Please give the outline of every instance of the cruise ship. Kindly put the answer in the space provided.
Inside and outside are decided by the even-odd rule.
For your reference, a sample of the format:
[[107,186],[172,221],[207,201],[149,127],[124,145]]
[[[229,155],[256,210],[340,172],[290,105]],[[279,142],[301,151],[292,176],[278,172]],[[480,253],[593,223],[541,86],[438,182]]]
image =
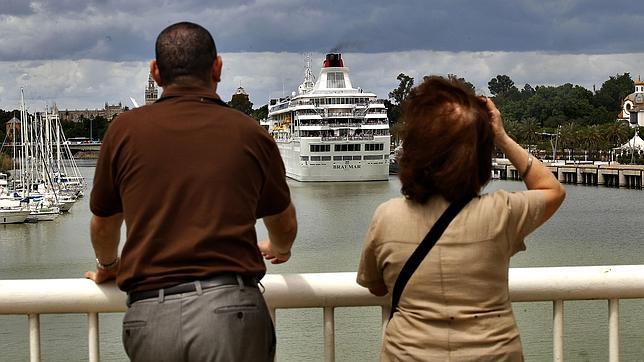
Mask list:
[[386,108],[383,100],[372,93],[365,92],[360,88],[354,88],[349,77],[349,70],[344,64],[341,53],[327,54],[317,80],[311,70],[311,58],[307,57],[303,82],[291,96],[270,100],[268,107],[268,118],[261,122],[273,136],[279,148],[286,170],[287,176],[298,181],[365,181],[388,180],[389,169],[390,135]]

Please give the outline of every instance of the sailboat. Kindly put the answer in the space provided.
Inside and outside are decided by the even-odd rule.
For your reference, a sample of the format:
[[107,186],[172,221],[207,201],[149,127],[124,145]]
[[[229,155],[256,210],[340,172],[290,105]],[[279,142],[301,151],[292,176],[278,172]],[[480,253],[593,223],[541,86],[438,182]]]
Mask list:
[[24,101],[24,92],[21,88],[20,130],[16,130],[14,124],[13,137],[13,145],[14,169],[11,185],[7,184],[7,198],[22,205],[26,203],[29,213],[25,221],[32,222],[53,220],[62,212],[69,211],[77,199],[82,196],[86,187],[86,183],[75,162],[65,138],[56,107],[31,115],[26,112]]
[[22,223],[26,220],[30,213],[30,211],[25,205],[21,203],[19,198],[17,199],[13,197],[9,194],[8,183],[8,175],[4,173],[0,173],[0,224]]

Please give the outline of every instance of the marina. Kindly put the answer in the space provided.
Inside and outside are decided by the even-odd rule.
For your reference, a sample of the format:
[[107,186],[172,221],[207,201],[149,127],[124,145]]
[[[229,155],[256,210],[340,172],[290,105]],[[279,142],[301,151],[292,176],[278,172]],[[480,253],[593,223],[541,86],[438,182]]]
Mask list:
[[7,124],[7,135],[0,149],[11,155],[14,168],[6,173],[0,173],[0,224],[48,221],[54,220],[62,213],[69,212],[78,198],[82,197],[86,187],[85,179],[80,173],[62,129],[59,115],[55,107],[51,111],[46,109],[33,115],[27,113],[21,88],[20,120],[14,118]]
[[[527,250],[512,258],[512,266],[522,275],[521,268],[536,268],[524,271],[537,279],[537,268],[556,267],[555,274],[543,274],[544,285],[555,286],[554,278],[574,277],[576,271],[559,268],[565,266],[628,265],[643,264],[644,246],[641,242],[641,190],[567,185],[567,200],[556,216],[526,239]],[[308,280],[308,273],[318,273],[314,279],[335,286],[343,285],[346,280],[331,274],[355,272],[367,226],[374,210],[382,201],[399,196],[400,181],[392,175],[387,182],[289,182],[300,225],[300,232],[294,246],[292,259],[283,265],[268,265],[267,288],[282,288],[281,277]],[[72,213],[48,223],[0,226],[0,280],[70,278],[73,285],[87,286],[78,278],[95,266],[88,233],[89,216],[88,197],[78,201]],[[292,286],[280,296],[279,303],[314,303],[319,306],[277,309],[278,362],[324,361],[325,339],[323,306],[343,303],[342,295],[354,296],[352,289],[342,289],[341,295],[328,294],[324,301],[313,302],[305,293],[322,290]],[[562,316],[563,360],[579,361],[605,361],[609,359],[609,323],[607,300],[566,301]],[[376,361],[378,356],[381,320],[380,305],[362,307],[338,307],[334,309],[335,330],[334,339],[336,361]],[[42,361],[88,360],[88,318],[84,313],[57,314],[44,313],[39,320]],[[528,302],[523,299],[513,304],[528,361],[553,361],[553,302],[544,300]],[[644,322],[644,299],[620,299],[619,304],[619,357],[625,361],[640,360],[644,353],[642,326]],[[0,316],[0,346],[3,352],[2,361],[29,360],[29,318],[24,315]],[[126,359],[121,342],[121,312],[99,314],[100,357],[102,361],[122,361]],[[501,188],[511,191],[524,189],[522,182],[494,179],[485,189],[491,191]],[[91,186],[94,171],[92,167],[80,167]],[[81,286],[75,298],[80,302],[92,291]],[[262,223],[258,222],[258,240],[268,236]],[[525,288],[539,288],[536,279],[525,279]],[[582,291],[601,285],[594,282],[577,290]],[[353,303],[364,303],[360,296]],[[60,284],[51,281],[52,288]]]
[[360,88],[354,88],[349,76],[349,71],[339,53],[327,54],[317,80],[311,70],[311,61],[308,57],[303,82],[291,96],[269,100],[268,118],[260,122],[273,136],[277,143],[286,169],[287,176],[298,181],[380,181],[387,180],[389,163],[390,143],[389,123],[384,101],[372,93],[365,92]]

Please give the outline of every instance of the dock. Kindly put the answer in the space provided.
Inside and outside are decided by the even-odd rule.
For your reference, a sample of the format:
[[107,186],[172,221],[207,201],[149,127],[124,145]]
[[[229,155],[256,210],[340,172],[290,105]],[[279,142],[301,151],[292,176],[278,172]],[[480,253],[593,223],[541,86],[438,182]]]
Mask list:
[[[626,165],[615,163],[574,163],[552,162],[544,162],[544,165],[550,169],[560,182],[567,184],[574,184],[594,186],[602,186],[620,188],[643,189],[644,179],[644,165]],[[506,159],[497,159],[493,166],[494,177],[504,180],[521,180],[520,172]]]

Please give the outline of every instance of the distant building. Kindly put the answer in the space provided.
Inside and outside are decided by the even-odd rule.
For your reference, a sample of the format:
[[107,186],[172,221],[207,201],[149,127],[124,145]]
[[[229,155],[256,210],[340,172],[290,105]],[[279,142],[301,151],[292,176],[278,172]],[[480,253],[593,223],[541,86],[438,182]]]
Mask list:
[[248,94],[243,87],[240,86],[232,96],[231,100],[228,105],[248,115],[252,113],[253,109],[252,108],[253,104],[250,100]]
[[150,73],[149,75],[147,85],[145,89],[145,104],[147,105],[155,102],[158,98],[158,88],[154,80],[152,78]]
[[120,102],[116,105],[110,105],[106,102],[103,109],[96,109],[74,110],[58,110],[61,121],[65,121],[78,122],[83,118],[88,119],[98,117],[104,117],[108,121],[110,121],[118,115],[126,110]]
[[634,82],[635,86],[635,92],[628,95],[623,101],[623,109],[619,116],[619,119],[628,121],[632,128],[637,126],[644,127],[644,82],[638,78],[638,80]]
[[7,136],[7,141],[13,142],[15,138],[15,134],[17,134],[20,132],[21,126],[20,120],[15,117],[14,117],[6,123],[5,133]]

